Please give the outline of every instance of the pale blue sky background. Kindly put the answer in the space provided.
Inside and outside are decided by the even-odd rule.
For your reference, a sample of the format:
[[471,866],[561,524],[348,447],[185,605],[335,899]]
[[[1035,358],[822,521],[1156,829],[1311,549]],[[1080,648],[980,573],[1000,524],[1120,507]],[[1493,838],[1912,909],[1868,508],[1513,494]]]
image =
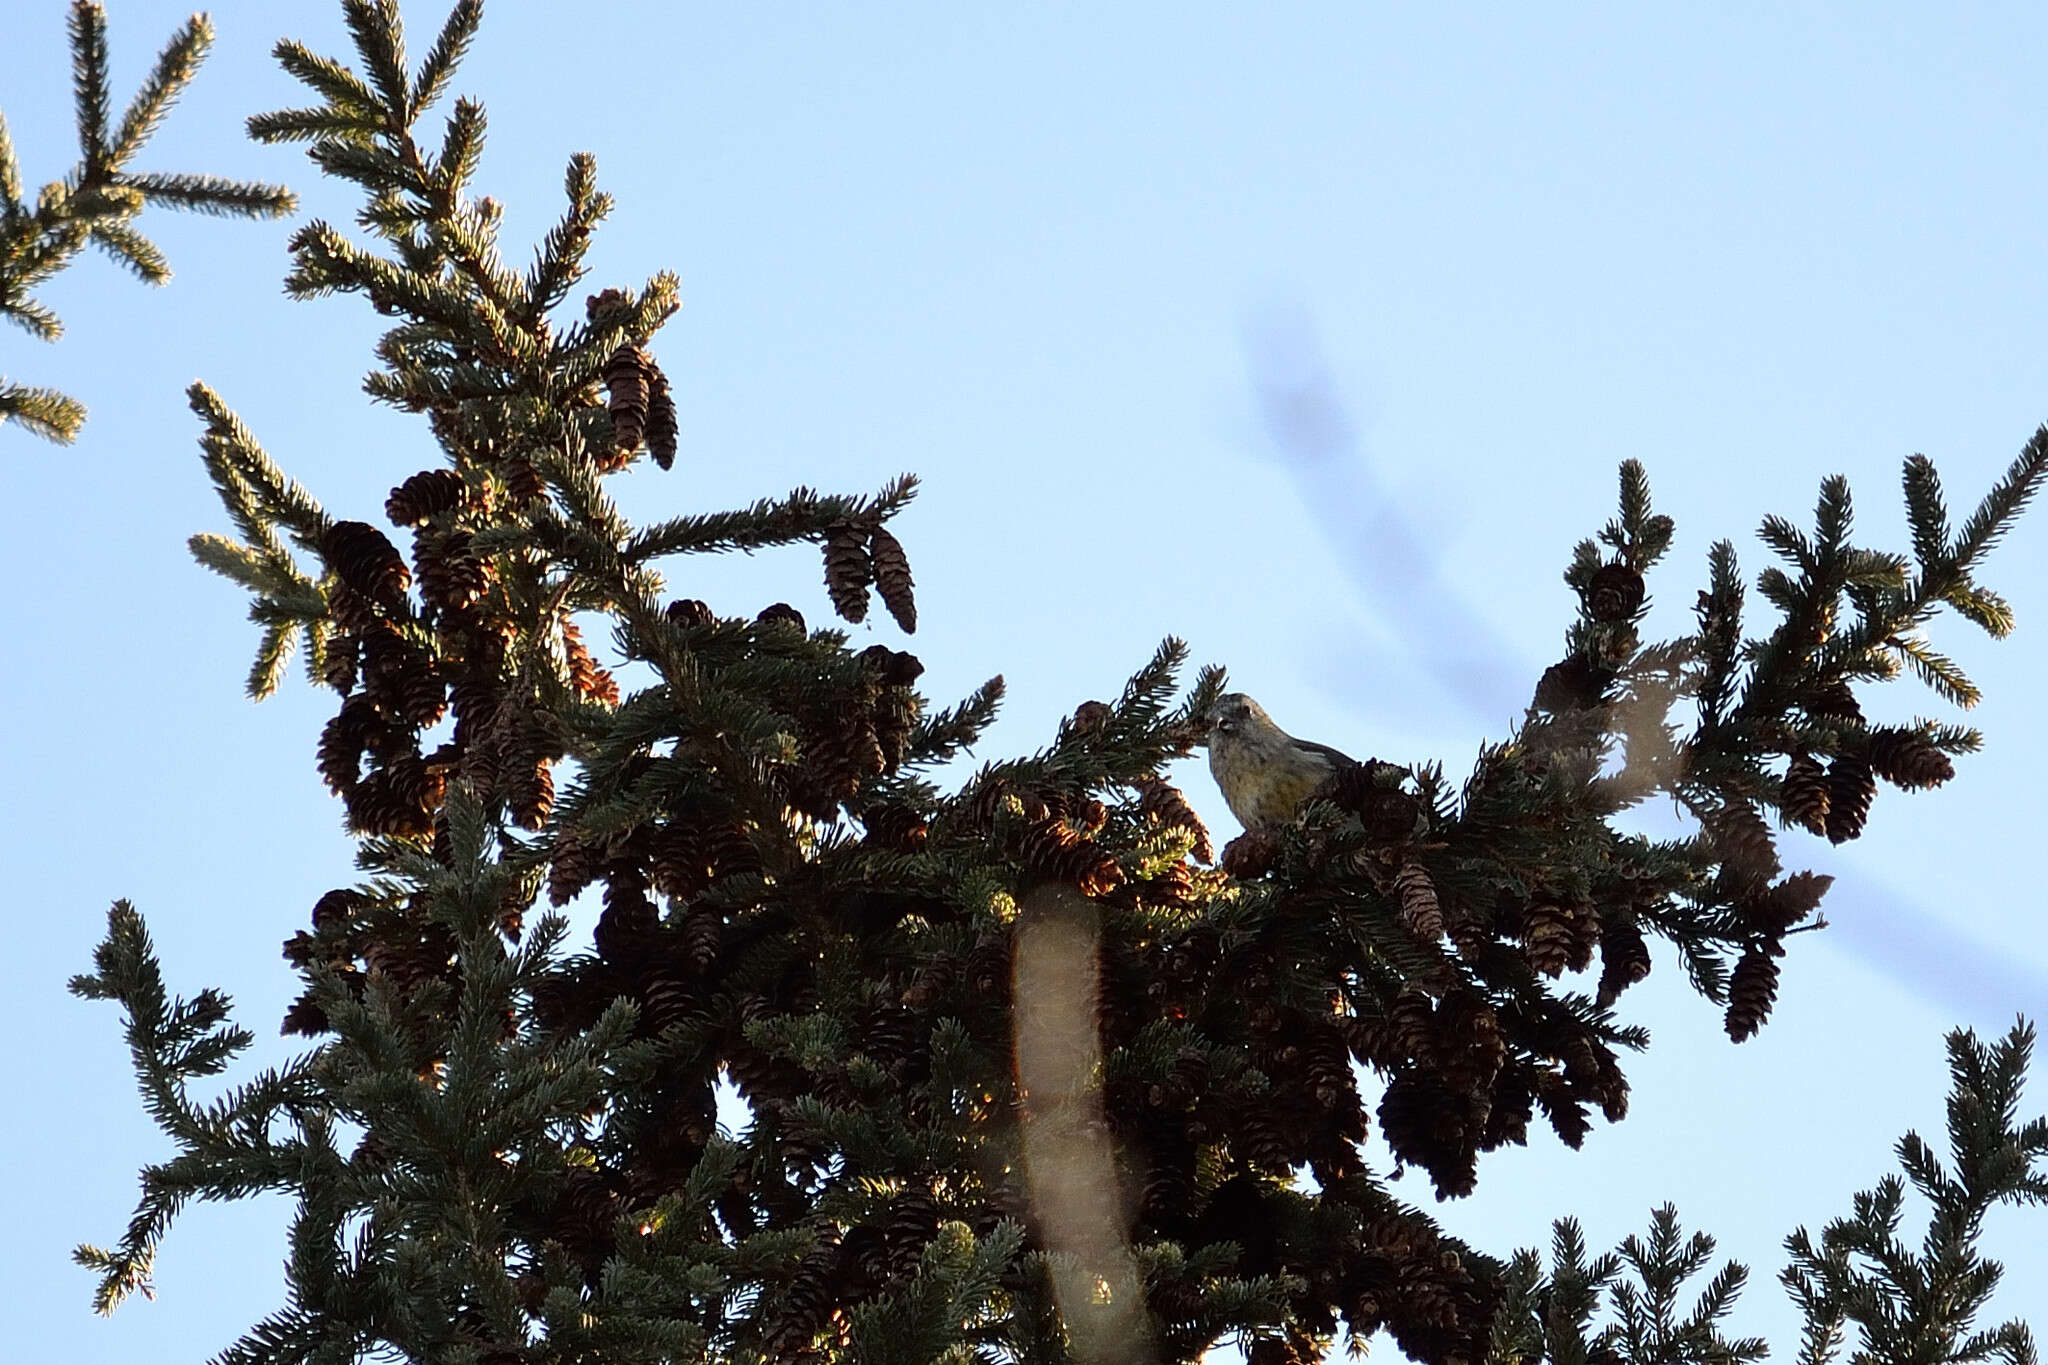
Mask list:
[[[1034,748],[1078,701],[1111,692],[1167,632],[1183,635],[1294,731],[1364,754],[1465,766],[1482,737],[1504,733],[1571,614],[1559,574],[1572,543],[1610,515],[1616,463],[1640,456],[1680,530],[1655,621],[1682,629],[1711,539],[1748,536],[1765,511],[1806,514],[1821,475],[1850,474],[1871,541],[1903,546],[1896,470],[1912,450],[1931,454],[1966,507],[2048,414],[2046,13],[2026,5],[1116,6],[494,4],[456,90],[485,98],[493,121],[482,186],[504,202],[517,256],[556,213],[565,157],[591,149],[621,209],[599,241],[592,287],[676,268],[686,307],[656,343],[682,406],[683,459],[620,481],[636,514],[725,507],[804,482],[858,491],[912,468],[927,491],[897,526],[919,575],[925,684],[941,702],[1002,671],[1013,698],[985,753]],[[69,1246],[119,1235],[140,1163],[165,1151],[136,1102],[112,1011],[65,996],[118,895],[147,912],[176,989],[228,988],[268,1059],[295,982],[274,948],[351,869],[339,813],[310,764],[331,699],[298,683],[260,709],[239,696],[254,636],[238,592],[188,560],[185,536],[225,525],[201,470],[181,389],[204,376],[337,515],[365,516],[433,454],[422,423],[369,407],[356,388],[380,322],[358,300],[291,305],[279,293],[289,227],[162,216],[148,223],[179,274],[158,293],[89,258],[44,293],[71,328],[55,348],[6,332],[0,371],[85,398],[93,419],[73,450],[0,429],[13,507],[0,616],[12,783],[3,855],[17,922],[0,1060],[9,1336],[37,1359],[204,1359],[278,1299],[283,1208],[193,1209],[164,1248],[159,1299],[96,1321]],[[1796,939],[1772,1025],[1737,1049],[1665,956],[1627,1005],[1658,1037],[1634,1067],[1635,1112],[1572,1156],[1547,1136],[1484,1163],[1479,1193],[1441,1216],[1493,1249],[1531,1243],[1567,1210],[1610,1245],[1668,1197],[1754,1272],[1734,1325],[1793,1349],[1792,1316],[1774,1282],[1784,1233],[1843,1213],[1908,1125],[1940,1140],[1944,1029],[2048,1016],[2037,865],[2048,738],[2038,697],[2048,650],[2048,515],[2037,510],[1991,564],[2022,625],[1999,646],[1950,621],[1939,635],[1983,683],[1990,748],[1942,793],[1881,796],[1867,837],[1839,851],[1788,835],[1786,859],[1840,873],[1827,933]],[[298,0],[217,7],[221,44],[145,164],[288,181],[311,213],[347,222],[356,202],[291,151],[245,143],[243,118],[303,98],[266,55],[281,34],[343,50],[335,7]],[[35,184],[73,157],[61,3],[17,0],[0,51],[0,100]],[[827,619],[814,550],[679,565],[673,585],[736,614],[782,598]],[[1307,464],[1275,445],[1257,394],[1274,377],[1316,381],[1349,433]],[[1990,1228],[2009,1275],[1997,1307],[2048,1324],[2048,1213],[2008,1210]],[[123,95],[185,10],[156,0],[115,0],[112,37]],[[1873,703],[1885,715],[1946,714],[1903,683]],[[1222,832],[1235,829],[1197,764],[1186,786]],[[411,7],[419,51],[442,11]]]

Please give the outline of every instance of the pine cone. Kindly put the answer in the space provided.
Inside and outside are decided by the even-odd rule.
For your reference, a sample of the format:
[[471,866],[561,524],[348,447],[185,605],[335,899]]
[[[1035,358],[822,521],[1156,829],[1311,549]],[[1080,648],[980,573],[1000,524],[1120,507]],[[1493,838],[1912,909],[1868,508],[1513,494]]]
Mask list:
[[1808,754],[1800,753],[1791,759],[1781,786],[1781,810],[1789,821],[1817,835],[1826,835],[1831,790],[1821,761]]
[[345,696],[352,690],[358,677],[360,652],[360,643],[356,637],[345,632],[330,631],[320,639],[319,673],[321,682]]
[[871,532],[870,551],[877,590],[891,616],[906,633],[915,633],[917,620],[912,577],[906,554],[900,542],[885,528],[878,526]]
[[1587,588],[1586,603],[1588,612],[1595,620],[1608,623],[1623,621],[1633,616],[1643,603],[1645,595],[1645,584],[1640,574],[1625,565],[1609,563],[1594,572]]
[[1077,831],[1063,818],[1056,816],[1040,821],[1023,834],[1019,842],[1019,852],[1026,868],[1041,876],[1071,883],[1085,896],[1095,897],[1106,893],[1125,882],[1125,873],[1114,857]]
[[871,718],[875,736],[884,760],[883,772],[891,774],[896,772],[908,754],[920,705],[913,695],[902,689],[894,689],[878,700]]
[[556,907],[565,906],[595,880],[603,865],[604,855],[599,848],[574,837],[570,832],[565,831],[556,839],[548,875],[548,892],[550,903]]
[[650,359],[638,345],[629,342],[620,346],[607,361],[602,370],[603,381],[608,391],[608,405],[613,431],[613,453],[599,460],[599,467],[608,471],[622,467],[628,457],[642,446],[648,420]]
[[510,780],[502,782],[508,808],[515,823],[528,830],[538,830],[545,826],[553,807],[555,793],[550,758],[539,757],[514,772]]
[[1728,796],[1719,810],[1709,815],[1707,822],[1715,850],[1725,870],[1741,882],[1751,884],[1767,881],[1778,874],[1780,864],[1768,826],[1754,808],[1738,797]]
[[805,633],[806,625],[803,615],[789,603],[777,602],[763,609],[756,617],[756,625],[763,627],[789,627],[799,634]]
[[332,791],[344,796],[357,785],[361,775],[361,758],[367,747],[371,731],[379,722],[374,708],[365,697],[359,694],[345,700],[340,711],[324,726],[318,748],[317,767],[323,779]]
[[924,667],[917,657],[906,652],[896,651],[882,645],[875,645],[863,649],[858,656],[862,664],[885,686],[909,687],[924,673]]
[[1740,1042],[1755,1034],[1768,1017],[1775,1000],[1780,969],[1776,960],[1784,950],[1774,939],[1751,944],[1739,961],[1730,980],[1729,999],[1725,1019],[1726,1030],[1733,1041]]
[[1409,931],[1425,943],[1434,943],[1444,935],[1444,923],[1433,881],[1421,863],[1411,859],[1404,863],[1395,879],[1395,886],[1400,899],[1402,921]]
[[464,484],[461,475],[450,468],[420,472],[408,478],[392,490],[386,504],[387,517],[396,525],[413,526],[459,506],[464,497]]
[[413,658],[410,665],[396,679],[401,715],[414,726],[425,728],[438,722],[446,710],[446,688],[438,670],[425,658]]
[[1616,921],[1603,926],[1600,944],[1602,972],[1597,989],[1596,1002],[1603,1007],[1611,1006],[1628,987],[1647,978],[1651,971],[1652,960],[1642,933],[1635,925]]
[[321,546],[323,559],[344,584],[366,598],[388,602],[400,599],[410,582],[410,574],[397,548],[376,528],[360,521],[339,521],[332,524],[323,535]]
[[840,523],[830,529],[824,543],[825,582],[835,609],[842,618],[852,623],[864,622],[868,611],[868,588],[874,578],[866,530],[855,523]]
[[659,365],[651,357],[647,360],[648,388],[648,404],[645,433],[648,449],[657,466],[665,471],[672,469],[677,452],[678,434],[677,413],[669,382]]
[[548,497],[546,483],[537,468],[526,458],[506,460],[501,469],[508,496],[515,505],[523,506],[543,501]]
[[1152,822],[1169,828],[1177,827],[1189,830],[1195,835],[1192,853],[1197,862],[1210,863],[1214,861],[1214,847],[1209,831],[1180,790],[1157,776],[1147,776],[1136,783],[1140,796],[1138,812]]
[[1241,880],[1252,880],[1264,875],[1278,858],[1279,841],[1270,831],[1250,830],[1230,841],[1225,847],[1219,865],[1223,871]]
[[1557,714],[1590,709],[1602,705],[1607,699],[1606,691],[1616,677],[1613,670],[1596,665],[1584,656],[1576,654],[1549,667],[1539,681],[1531,703],[1536,707]]
[[1952,760],[1917,731],[1886,728],[1873,732],[1869,752],[1870,764],[1876,773],[1900,788],[1908,790],[1931,788],[1950,780],[1955,772]]
[[1805,702],[1805,710],[1816,719],[1836,719],[1853,721],[1860,724],[1865,717],[1851,687],[1844,681],[1836,680],[1818,687]]
[[716,962],[723,934],[723,919],[719,912],[709,909],[698,909],[692,911],[684,920],[682,928],[682,943],[684,959],[694,973],[701,975],[709,974]]
[[1803,871],[1791,875],[1762,893],[1744,902],[1741,908],[1746,922],[1757,931],[1774,938],[1803,923],[1814,914],[1834,878],[1830,876]]
[[1869,761],[1857,755],[1846,754],[1836,758],[1830,766],[1828,776],[1829,806],[1826,818],[1826,833],[1831,842],[1838,844],[1858,837],[1863,831],[1875,793],[1875,781]]
[[439,536],[422,535],[414,554],[422,600],[446,612],[466,612],[486,595],[490,581],[490,571],[473,550],[473,537],[467,532],[458,531]]
[[706,603],[696,599],[678,599],[667,604],[664,614],[670,622],[681,628],[699,627],[713,624],[716,618]]
[[620,701],[619,689],[612,675],[598,664],[583,643],[580,629],[573,620],[565,616],[561,622],[561,632],[570,685],[580,695],[615,707]]
[[1531,966],[1546,976],[1560,976],[1579,954],[1579,935],[1577,919],[1569,907],[1561,905],[1532,905],[1522,924],[1522,954]]

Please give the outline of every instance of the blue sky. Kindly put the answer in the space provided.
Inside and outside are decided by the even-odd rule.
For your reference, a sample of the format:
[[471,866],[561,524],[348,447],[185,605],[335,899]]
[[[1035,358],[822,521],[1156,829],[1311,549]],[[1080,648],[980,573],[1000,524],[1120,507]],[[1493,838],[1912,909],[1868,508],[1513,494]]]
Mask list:
[[[1463,766],[1511,722],[1572,612],[1560,575],[1572,543],[1610,516],[1617,463],[1640,457],[1680,533],[1652,625],[1683,630],[1711,540],[1734,536],[1753,572],[1763,513],[1806,514],[1822,475],[1849,474],[1868,542],[1903,547],[1898,463],[1924,450],[1967,506],[2048,414],[2043,69],[2048,13],[2024,5],[1104,6],[577,7],[499,2],[457,84],[493,116],[482,187],[503,201],[516,254],[555,216],[566,156],[590,149],[620,210],[599,241],[591,287],[678,270],[686,306],[656,342],[682,408],[683,458],[620,484],[636,515],[728,506],[804,483],[859,491],[910,468],[926,491],[897,525],[919,576],[925,686],[944,701],[1001,671],[1012,698],[984,753],[1034,748],[1079,700],[1109,693],[1172,632],[1299,732],[1362,755]],[[310,764],[329,700],[298,682],[260,708],[240,697],[253,637],[239,593],[188,560],[185,536],[225,525],[200,468],[183,386],[205,377],[336,515],[373,516],[391,485],[435,458],[422,423],[371,407],[358,391],[379,322],[360,302],[283,300],[286,226],[160,217],[148,223],[179,275],[155,293],[91,258],[44,291],[70,327],[57,347],[0,336],[0,371],[83,397],[92,421],[71,450],[0,430],[14,506],[0,619],[14,766],[4,857],[17,904],[0,1152],[12,1172],[0,1277],[17,1291],[13,1339],[52,1359],[205,1358],[277,1300],[283,1208],[193,1209],[165,1245],[158,1299],[96,1321],[69,1246],[119,1235],[139,1164],[164,1151],[136,1104],[112,1011],[66,997],[117,895],[146,911],[177,989],[228,988],[268,1058],[294,982],[275,948],[352,869],[338,811]],[[1628,1004],[1657,1040],[1633,1066],[1634,1112],[1571,1155],[1547,1138],[1487,1161],[1476,1197],[1440,1210],[1451,1227],[1500,1250],[1542,1239],[1552,1215],[1576,1211],[1597,1246],[1618,1241],[1667,1198],[1753,1269],[1735,1326],[1793,1347],[1792,1317],[1773,1281],[1785,1232],[1844,1213],[1909,1125],[1939,1140],[1945,1029],[2048,1017],[2036,859],[2048,731],[2037,701],[2048,650],[2048,527],[2037,510],[1991,562],[2022,623],[2002,645],[1948,621],[1938,636],[1980,681],[1989,749],[1938,794],[1881,795],[1866,838],[1838,851],[1787,835],[1786,861],[1838,873],[1827,932],[1797,939],[1771,1026],[1735,1048],[1665,955]],[[310,214],[348,222],[355,202],[289,150],[247,144],[244,117],[303,99],[266,55],[279,35],[345,50],[334,7],[298,0],[217,8],[218,49],[144,164],[289,182]],[[0,96],[32,184],[60,174],[73,157],[62,3],[31,0],[11,8]],[[676,565],[672,586],[735,614],[781,599],[828,618],[814,551]],[[1343,425],[1321,460],[1275,442],[1259,396],[1275,383],[1312,383]],[[2042,1215],[2008,1210],[1988,1239],[2008,1263],[2003,1316],[2048,1301]],[[131,87],[184,8],[124,0],[112,12],[117,90]],[[1881,716],[1948,713],[1903,683],[1870,703]],[[1184,783],[1221,832],[1235,828],[1197,763]],[[442,12],[410,7],[419,49]]]

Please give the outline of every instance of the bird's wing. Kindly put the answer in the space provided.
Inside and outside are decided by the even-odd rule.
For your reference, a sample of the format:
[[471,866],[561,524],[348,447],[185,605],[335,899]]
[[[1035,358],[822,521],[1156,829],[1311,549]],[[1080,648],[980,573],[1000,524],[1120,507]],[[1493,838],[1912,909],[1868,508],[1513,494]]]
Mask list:
[[1300,749],[1318,754],[1330,760],[1335,767],[1342,767],[1356,766],[1355,761],[1341,751],[1329,746],[1311,741],[1292,738],[1292,743]]

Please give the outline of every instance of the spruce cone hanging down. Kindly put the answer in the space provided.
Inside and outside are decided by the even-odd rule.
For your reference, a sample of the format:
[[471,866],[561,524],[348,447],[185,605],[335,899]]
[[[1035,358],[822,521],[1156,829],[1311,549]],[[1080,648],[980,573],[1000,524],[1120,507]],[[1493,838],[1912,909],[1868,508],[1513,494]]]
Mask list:
[[1830,791],[1824,767],[1819,760],[1808,754],[1801,753],[1793,757],[1781,785],[1781,809],[1787,820],[1817,835],[1826,835],[1830,800]]
[[1826,833],[1830,841],[1838,844],[1856,838],[1863,832],[1875,792],[1875,782],[1870,763],[1859,755],[1845,754],[1835,759],[1829,768],[1828,781],[1830,803],[1826,818]]
[[453,470],[441,469],[417,473],[392,489],[386,504],[386,515],[397,525],[413,526],[460,505],[465,492],[462,477]]
[[572,688],[581,695],[604,704],[616,706],[620,700],[620,691],[611,673],[599,665],[583,643],[579,626],[565,615],[560,624],[566,663]]
[[1780,864],[1768,826],[1748,802],[1730,796],[1718,811],[1709,816],[1707,823],[1709,834],[1726,871],[1743,883],[1767,882],[1779,872]]
[[1903,789],[1910,790],[1935,787],[1951,779],[1955,772],[1952,760],[1917,731],[1886,728],[1874,732],[1869,752],[1870,764],[1877,774]]
[[1740,1042],[1755,1034],[1767,1018],[1775,1001],[1779,972],[1776,957],[1782,954],[1783,948],[1773,940],[1750,945],[1737,965],[1730,980],[1728,1005],[1725,1020],[1726,1030],[1733,1041]]
[[414,553],[421,598],[429,604],[445,611],[464,611],[476,604],[490,588],[490,571],[473,550],[473,537],[466,531],[454,531],[438,536],[422,532]]
[[917,620],[912,577],[906,554],[900,542],[884,528],[877,526],[871,533],[870,551],[877,590],[892,617],[906,633],[915,633]]
[[646,438],[649,452],[660,469],[667,471],[673,467],[678,445],[678,420],[669,382],[658,364],[650,357],[647,362],[649,381],[649,405],[646,426]]
[[873,579],[873,568],[866,534],[858,525],[842,523],[831,528],[824,543],[824,564],[826,585],[835,609],[844,620],[857,624],[865,620],[868,609],[868,588]]
[[387,602],[401,598],[410,581],[410,574],[398,550],[381,532],[366,523],[355,521],[337,521],[327,529],[321,544],[323,558],[345,585],[366,598]]
[[608,406],[613,428],[613,451],[598,460],[600,468],[610,471],[622,467],[630,455],[642,445],[648,425],[651,360],[639,346],[630,342],[620,346],[607,361],[602,370],[602,377],[608,392]]
[[1635,925],[1617,922],[1603,926],[1600,947],[1602,971],[1597,989],[1596,1002],[1603,1007],[1611,1006],[1628,987],[1647,978],[1651,971],[1652,961],[1642,933]]
[[1433,943],[1443,936],[1445,926],[1434,885],[1427,871],[1419,861],[1406,861],[1394,880],[1400,899],[1402,921],[1412,934],[1426,943]]

